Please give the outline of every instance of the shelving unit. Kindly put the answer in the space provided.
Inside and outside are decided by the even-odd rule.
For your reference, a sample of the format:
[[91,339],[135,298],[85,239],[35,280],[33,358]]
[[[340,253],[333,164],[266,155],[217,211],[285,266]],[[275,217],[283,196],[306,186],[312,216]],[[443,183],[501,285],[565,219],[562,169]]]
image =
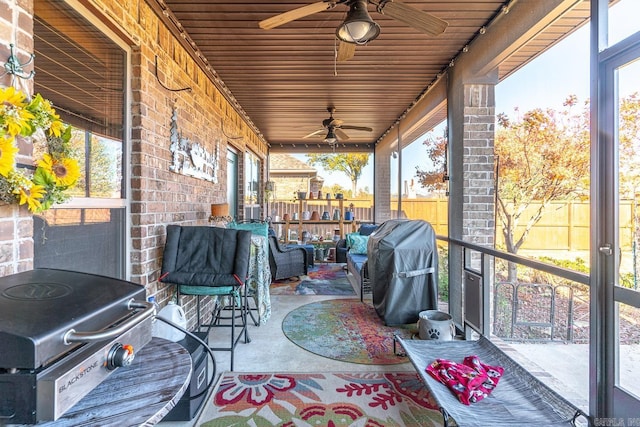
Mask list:
[[[353,231],[355,224],[355,220],[344,221],[345,210],[344,207],[347,200],[343,199],[298,199],[298,220],[292,220],[276,222],[276,224],[284,224],[284,235],[287,241],[294,241],[289,239],[291,229],[296,229],[298,241],[301,237],[305,227],[316,225],[334,225],[336,230],[339,230],[339,235],[341,239],[345,237],[345,232],[350,226]],[[307,210],[311,215],[313,211],[317,211],[321,218],[324,212],[328,212],[331,219],[327,220],[303,220],[303,214]],[[340,220],[333,220],[335,209],[338,209],[340,213]]]

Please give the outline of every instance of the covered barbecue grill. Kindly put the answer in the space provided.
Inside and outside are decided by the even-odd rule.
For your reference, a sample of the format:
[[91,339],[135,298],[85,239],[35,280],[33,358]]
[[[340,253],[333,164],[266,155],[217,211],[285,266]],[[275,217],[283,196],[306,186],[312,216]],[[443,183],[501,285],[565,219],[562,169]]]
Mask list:
[[116,369],[131,363],[136,352],[151,340],[151,325],[155,307],[147,301],[144,287],[130,282],[96,275],[53,269],[37,269],[0,278],[0,423],[34,423],[47,420],[55,420],[105,379]]
[[423,220],[398,220],[385,221],[370,237],[368,243],[368,270],[372,288],[374,306],[379,317],[388,325],[397,325],[417,322],[420,311],[437,309],[438,275],[438,257],[435,232],[430,224]]

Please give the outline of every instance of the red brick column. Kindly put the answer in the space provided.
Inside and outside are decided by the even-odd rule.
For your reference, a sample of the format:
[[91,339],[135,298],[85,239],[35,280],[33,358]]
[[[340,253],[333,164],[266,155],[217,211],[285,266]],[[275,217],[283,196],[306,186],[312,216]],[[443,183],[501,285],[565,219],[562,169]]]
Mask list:
[[[9,205],[0,202],[0,276],[4,276],[33,268],[33,223],[32,216],[25,206]],[[21,63],[27,62],[33,50],[33,0],[0,0],[0,64],[4,65],[10,55],[10,44],[14,44],[14,52]],[[22,90],[31,93],[33,86],[32,80],[16,79],[17,87]],[[30,163],[28,149],[20,152],[20,163]],[[9,74],[0,79],[0,86],[6,87],[11,85],[12,79]],[[30,71],[29,65],[24,71]]]
[[464,87],[463,162],[464,197],[463,206],[462,239],[485,246],[493,247],[494,243],[495,217],[495,204],[494,189],[495,185],[494,166],[494,141],[495,117],[494,84],[468,84]]

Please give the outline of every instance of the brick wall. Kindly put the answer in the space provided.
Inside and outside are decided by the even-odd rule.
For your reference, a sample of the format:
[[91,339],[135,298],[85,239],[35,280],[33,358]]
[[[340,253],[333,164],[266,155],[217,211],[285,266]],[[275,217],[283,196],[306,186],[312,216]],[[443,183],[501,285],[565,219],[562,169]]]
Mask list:
[[[227,135],[242,135],[242,139],[233,139],[233,145],[238,151],[238,170],[242,178],[245,150],[251,150],[264,159],[267,148],[216,88],[205,72],[195,62],[181,43],[170,31],[144,0],[117,2],[103,0],[95,2],[106,15],[117,17],[124,32],[131,34],[136,42],[132,53],[132,88],[133,92],[131,174],[131,279],[148,287],[149,294],[156,294],[156,300],[162,304],[175,293],[174,287],[158,283],[167,224],[208,225],[211,204],[226,202],[226,155],[229,142],[222,129],[222,122]],[[170,172],[169,136],[172,113],[176,110],[178,131],[183,137],[200,144],[211,153],[218,147],[221,158],[217,184]],[[181,301],[191,325],[195,322],[195,298],[185,298]],[[173,92],[163,89],[163,85],[173,88],[192,88],[188,91]],[[241,213],[243,196],[240,187],[239,200]],[[158,66],[158,79],[156,79],[156,57]]]
[[463,238],[471,242],[492,247],[494,243],[495,217],[494,188],[494,136],[495,116],[494,85],[470,84],[465,86],[464,120],[463,131],[464,161],[464,183]]
[[[105,23],[130,46],[132,71],[130,82],[132,90],[130,170],[130,244],[131,280],[144,285],[149,295],[156,295],[156,300],[162,304],[174,294],[174,287],[158,283],[167,224],[208,225],[211,203],[226,202],[226,152],[230,143],[222,130],[222,122],[227,135],[243,136],[232,141],[238,151],[239,171],[243,172],[244,152],[249,149],[265,160],[268,147],[233,108],[212,82],[206,70],[201,69],[190,55],[188,50],[144,0],[117,2],[109,0],[95,0],[84,3],[99,22]],[[32,220],[26,209],[0,205],[0,274],[4,275],[33,268]],[[218,182],[214,183],[173,173],[168,169],[171,162],[169,137],[172,113],[177,110],[177,123],[182,136],[200,144],[211,153],[218,145],[220,156]],[[16,43],[24,60],[33,49],[33,2],[29,0],[0,0],[0,60],[8,56],[8,43]],[[192,325],[194,320],[194,300],[188,299],[182,302]],[[191,87],[189,91],[174,92],[163,89],[163,84],[172,88]],[[158,79],[156,79],[156,57],[158,65]],[[1,83],[6,86],[11,82],[5,79]]]
[[[33,224],[32,217],[25,206],[19,207],[0,202],[0,276],[8,275],[33,268]],[[10,43],[15,46],[15,53],[20,63],[26,63],[33,48],[33,1],[0,0],[0,62],[4,63],[10,55]],[[22,163],[30,163],[30,151],[27,144],[21,144],[21,149],[18,160]],[[32,80],[15,79],[19,88],[29,93],[33,90]],[[10,86],[12,82],[11,76],[7,75],[0,78],[0,85],[4,87]]]
[[272,179],[275,183],[275,190],[273,198],[280,200],[285,200],[289,199],[293,200],[297,198],[297,192],[300,191],[309,192],[310,184],[310,179],[308,175],[288,175],[285,177],[272,177]]

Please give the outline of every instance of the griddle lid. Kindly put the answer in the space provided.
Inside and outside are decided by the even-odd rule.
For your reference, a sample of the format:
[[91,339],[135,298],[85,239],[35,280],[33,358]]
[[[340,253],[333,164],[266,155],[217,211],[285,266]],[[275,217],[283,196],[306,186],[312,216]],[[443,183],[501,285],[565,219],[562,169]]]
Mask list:
[[98,275],[55,269],[36,269],[0,278],[0,368],[36,369],[46,365],[73,349],[73,346],[65,345],[63,341],[64,334],[70,329],[81,331],[101,330],[110,326],[129,315],[128,303],[133,298],[144,302],[146,293],[143,286],[130,282]]

